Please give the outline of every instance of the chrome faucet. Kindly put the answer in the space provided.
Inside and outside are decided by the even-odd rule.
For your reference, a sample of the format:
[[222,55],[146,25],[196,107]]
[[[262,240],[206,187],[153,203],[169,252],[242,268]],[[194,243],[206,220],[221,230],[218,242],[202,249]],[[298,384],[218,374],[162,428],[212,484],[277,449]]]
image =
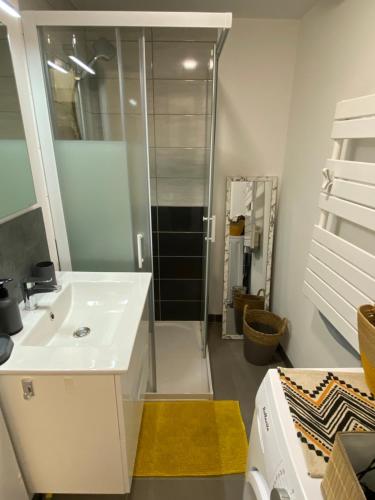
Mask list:
[[61,286],[56,284],[52,284],[52,278],[45,280],[35,277],[36,278],[30,277],[22,283],[22,289],[23,297],[25,305],[25,310],[31,311],[37,309],[38,305],[37,304],[34,295],[42,293],[47,293],[61,290]]

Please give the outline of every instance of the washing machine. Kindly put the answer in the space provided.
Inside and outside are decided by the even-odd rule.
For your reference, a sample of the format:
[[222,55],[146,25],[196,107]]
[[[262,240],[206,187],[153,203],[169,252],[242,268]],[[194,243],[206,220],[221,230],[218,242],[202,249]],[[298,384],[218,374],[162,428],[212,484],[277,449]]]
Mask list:
[[[251,431],[246,475],[243,496],[243,500],[322,500],[323,496],[320,489],[321,479],[311,478],[308,474],[300,442],[297,437],[296,432],[277,370],[270,369],[261,384],[256,397],[256,402]],[[326,371],[362,371],[359,369],[330,369]]]

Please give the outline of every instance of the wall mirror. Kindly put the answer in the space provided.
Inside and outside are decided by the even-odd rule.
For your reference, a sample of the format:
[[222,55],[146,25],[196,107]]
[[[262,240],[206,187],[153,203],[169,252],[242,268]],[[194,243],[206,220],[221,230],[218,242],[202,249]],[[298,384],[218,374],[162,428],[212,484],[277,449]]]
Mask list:
[[36,204],[36,199],[26,142],[12,61],[6,26],[0,22],[0,58],[1,62],[0,69],[0,220]]
[[244,304],[248,303],[249,307],[269,309],[270,298],[272,254],[275,216],[276,211],[277,177],[228,177],[226,193],[225,246],[224,271],[223,324],[222,338],[243,338],[242,327],[242,317]]

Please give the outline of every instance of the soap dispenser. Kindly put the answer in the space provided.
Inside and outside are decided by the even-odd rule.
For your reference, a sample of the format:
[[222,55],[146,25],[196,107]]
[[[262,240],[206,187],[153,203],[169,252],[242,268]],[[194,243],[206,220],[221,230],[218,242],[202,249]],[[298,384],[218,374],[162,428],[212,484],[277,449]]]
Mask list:
[[21,318],[20,311],[18,303],[16,299],[10,297],[5,285],[14,280],[11,278],[0,279],[0,334],[14,335],[22,330],[23,326]]

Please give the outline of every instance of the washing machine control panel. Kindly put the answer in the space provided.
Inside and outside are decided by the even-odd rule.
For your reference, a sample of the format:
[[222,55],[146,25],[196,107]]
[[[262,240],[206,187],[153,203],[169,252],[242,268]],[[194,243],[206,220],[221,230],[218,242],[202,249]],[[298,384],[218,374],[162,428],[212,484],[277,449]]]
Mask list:
[[285,489],[281,488],[273,488],[271,492],[270,499],[271,500],[290,500],[290,497],[288,493]]
[[[297,500],[295,496],[295,492],[293,487],[288,479],[284,465],[282,461],[281,461],[278,466],[272,482],[272,490],[279,491],[279,490],[284,492],[283,494],[284,496],[280,496],[281,500]],[[276,496],[272,497],[271,495],[271,500],[280,498]],[[288,496],[285,497],[286,492]]]
[[268,402],[265,399],[260,406],[256,408],[257,414],[258,428],[262,449],[265,459],[265,470],[267,479],[270,485],[280,470],[280,464],[282,459],[282,455],[277,438],[277,429],[275,428],[274,421]]
[[[285,448],[278,418],[278,409],[274,401],[271,400],[270,391],[266,390],[265,383],[259,392],[256,403],[256,412],[258,432],[260,439],[262,450],[265,458],[264,462],[265,476],[269,486],[270,490],[275,489],[275,495],[277,495],[277,490],[283,491],[285,497],[285,491],[288,496],[285,500],[299,500],[296,496],[295,486],[293,477],[287,475],[287,467],[284,458]],[[273,496],[272,498],[278,499],[278,496]],[[279,497],[284,500],[284,496]]]

